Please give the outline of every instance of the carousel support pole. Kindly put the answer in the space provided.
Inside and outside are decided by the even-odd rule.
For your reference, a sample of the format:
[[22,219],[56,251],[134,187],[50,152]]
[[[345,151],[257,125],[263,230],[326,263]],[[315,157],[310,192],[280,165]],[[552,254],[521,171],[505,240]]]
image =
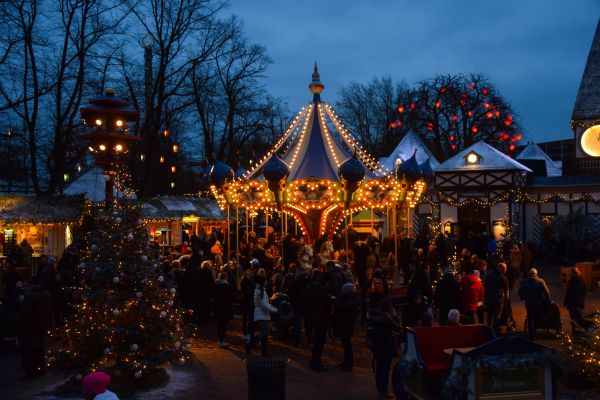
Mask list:
[[230,229],[231,225],[230,216],[230,205],[227,205],[227,242],[226,246],[227,250],[227,255],[226,259],[228,263],[230,260],[230,242],[231,234]]
[[268,239],[268,229],[269,227],[268,223],[269,219],[269,215],[268,208],[265,213],[265,238]]
[[394,266],[393,277],[394,285],[397,286],[399,282],[399,272],[398,253],[397,220],[396,205],[394,205],[392,216],[393,223],[392,224],[393,228],[394,250]]
[[281,237],[280,239],[281,243],[280,244],[281,248],[280,255],[281,253],[281,258],[283,261],[284,252],[284,248],[283,246],[286,227],[285,226],[285,213],[282,209],[281,214],[281,221],[280,219],[281,227]]
[[348,220],[349,216],[348,215],[345,219],[345,246],[346,260],[346,264],[350,265],[349,258],[349,248],[348,229]]
[[371,236],[375,236],[373,235],[374,225],[374,210],[375,209],[371,208]]
[[248,222],[249,224],[248,217],[248,210],[249,209],[245,208],[245,220],[246,236],[245,241],[246,239],[246,243],[248,243],[249,235],[249,227]]
[[407,237],[412,237],[412,233],[411,218],[411,209],[410,204],[407,204]]
[[389,207],[390,206],[386,205],[386,223],[385,221],[386,227],[386,235],[389,239],[390,235],[390,222],[389,211]]
[[236,243],[236,263],[239,264],[239,208],[240,207],[236,206],[236,219],[235,217],[236,224],[235,222],[236,229],[235,233]]

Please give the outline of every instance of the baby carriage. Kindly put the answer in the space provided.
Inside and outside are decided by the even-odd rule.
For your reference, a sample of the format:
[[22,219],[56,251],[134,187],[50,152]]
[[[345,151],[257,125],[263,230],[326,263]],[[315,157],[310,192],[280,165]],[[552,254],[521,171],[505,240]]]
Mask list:
[[280,292],[272,295],[270,302],[274,307],[278,309],[278,313],[272,315],[272,328],[274,332],[274,336],[278,339],[289,336],[294,325],[293,314],[293,309],[290,303],[288,296]]
[[501,316],[498,325],[500,329],[505,329],[507,335],[516,330],[516,322],[513,317],[512,311],[512,307],[511,302],[509,297],[505,302],[503,306]]
[[[560,316],[560,312],[559,308],[557,304],[552,302],[545,306],[543,312],[539,317],[537,322],[536,329],[544,329],[549,331],[554,330],[557,336],[562,330],[562,321]],[[528,334],[528,319],[526,318],[524,326],[524,332]]]

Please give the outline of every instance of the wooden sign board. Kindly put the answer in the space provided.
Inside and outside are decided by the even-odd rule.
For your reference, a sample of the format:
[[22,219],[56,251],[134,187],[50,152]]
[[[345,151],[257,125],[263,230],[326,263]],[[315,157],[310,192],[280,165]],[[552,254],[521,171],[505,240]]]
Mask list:
[[475,399],[489,400],[542,399],[546,399],[546,391],[544,367],[533,367],[526,370],[518,368],[508,368],[501,371],[493,371],[483,368],[476,369],[474,372],[475,376]]

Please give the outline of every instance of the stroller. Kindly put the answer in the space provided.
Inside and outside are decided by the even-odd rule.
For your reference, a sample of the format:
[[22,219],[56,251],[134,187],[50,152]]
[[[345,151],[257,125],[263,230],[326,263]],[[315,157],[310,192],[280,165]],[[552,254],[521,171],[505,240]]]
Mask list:
[[280,339],[289,336],[294,325],[293,310],[288,296],[280,292],[279,292],[272,295],[269,302],[280,311],[272,316],[272,328],[274,337]]
[[[562,321],[560,316],[560,312],[559,308],[557,304],[552,302],[545,306],[545,308],[542,314],[538,319],[537,329],[544,329],[549,331],[554,330],[557,336],[562,330]],[[528,319],[526,318],[524,326],[524,332],[528,334]]]
[[512,313],[512,305],[509,297],[505,301],[499,323],[499,327],[500,329],[504,328],[507,335],[511,333],[516,330],[517,325]]

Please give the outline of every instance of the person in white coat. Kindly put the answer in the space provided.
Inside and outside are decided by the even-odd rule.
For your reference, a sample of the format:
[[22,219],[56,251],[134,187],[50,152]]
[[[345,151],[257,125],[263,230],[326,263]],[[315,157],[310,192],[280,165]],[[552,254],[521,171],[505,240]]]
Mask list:
[[[258,275],[254,278],[256,284],[254,294],[254,329],[259,331],[259,339],[261,343],[261,356],[269,356],[267,349],[270,324],[271,317],[270,314],[279,312],[276,308],[269,303],[269,299],[265,289],[265,284],[266,280],[264,276]],[[254,335],[252,335],[251,339],[245,346],[246,353],[250,354],[252,348],[255,341]]]

